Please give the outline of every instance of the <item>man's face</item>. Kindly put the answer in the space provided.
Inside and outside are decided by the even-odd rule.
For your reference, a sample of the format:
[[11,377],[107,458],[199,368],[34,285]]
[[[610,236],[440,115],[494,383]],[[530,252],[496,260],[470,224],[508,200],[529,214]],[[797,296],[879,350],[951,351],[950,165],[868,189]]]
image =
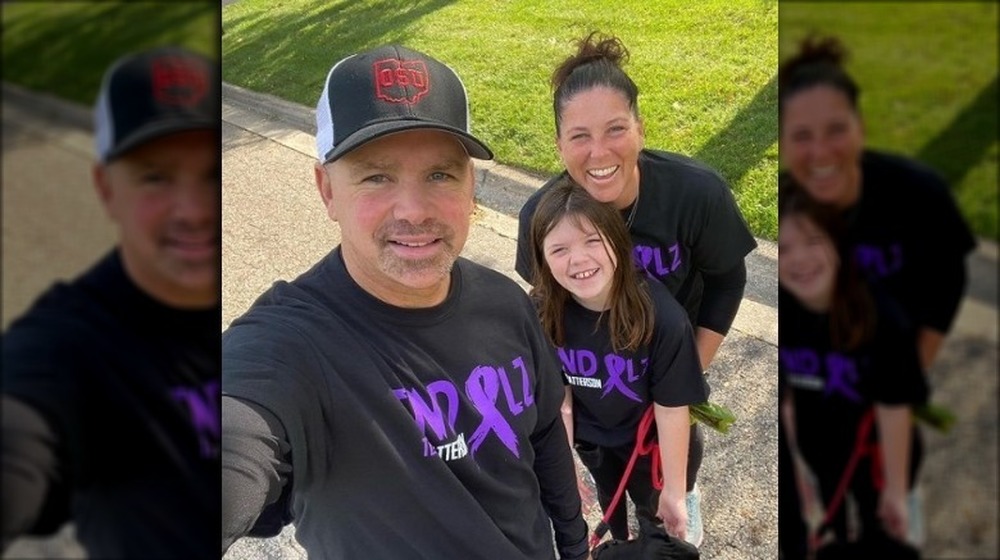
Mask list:
[[402,307],[427,307],[441,302],[446,297],[450,283],[450,270],[467,240],[473,204],[473,164],[461,144],[449,133],[431,130],[417,130],[392,134],[365,144],[332,163],[315,167],[317,184],[331,219],[340,223],[343,258],[352,277],[362,288],[385,302]]
[[206,308],[218,303],[220,241],[218,233],[220,190],[218,135],[213,131],[191,131],[172,134],[140,145],[107,164],[95,166],[95,184],[106,210],[119,229],[121,251],[126,272],[141,289],[162,303],[181,308]]

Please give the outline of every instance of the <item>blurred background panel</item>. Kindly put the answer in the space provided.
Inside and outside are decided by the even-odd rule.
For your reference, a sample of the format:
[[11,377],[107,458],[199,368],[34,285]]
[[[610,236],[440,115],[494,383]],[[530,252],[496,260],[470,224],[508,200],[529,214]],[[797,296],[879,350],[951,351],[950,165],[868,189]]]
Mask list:
[[[838,37],[848,50],[846,69],[860,87],[859,105],[867,147],[912,157],[933,167],[948,181],[960,210],[980,244],[968,261],[969,285],[956,322],[929,373],[935,400],[951,409],[959,420],[948,434],[925,429],[925,459],[918,480],[923,484],[926,527],[925,558],[971,559],[998,558],[998,384],[997,319],[998,107],[998,4],[994,2],[783,2],[779,3],[779,60],[784,61],[796,52],[802,39],[812,34]],[[900,215],[906,212],[907,200],[899,200]],[[933,232],[935,223],[925,224]]]
[[2,324],[4,328],[33,301],[34,297],[55,279],[71,278],[110,248],[114,238],[114,228],[101,209],[91,181],[91,166],[94,158],[91,111],[103,73],[111,62],[126,53],[162,44],[179,44],[218,59],[219,44],[219,3],[200,1],[196,2],[3,2],[2,11],[3,146],[2,179]]
[[[3,152],[0,203],[2,210],[2,246],[0,252],[2,329],[25,310],[37,296],[54,281],[73,278],[103,255],[116,240],[115,228],[103,212],[93,186],[91,170],[95,158],[91,110],[104,72],[113,60],[129,52],[167,44],[180,45],[218,59],[220,5],[216,2],[164,2],[3,2],[2,7],[2,83]],[[84,552],[73,540],[73,526],[69,526],[51,539],[21,539],[7,550],[3,558],[85,558]]]
[[862,90],[859,99],[868,147],[893,151],[916,158],[936,168],[950,182],[961,209],[976,235],[995,240],[998,236],[997,220],[998,120],[998,2],[788,2],[779,2],[779,59],[786,60],[809,33],[837,35],[849,49],[846,68]]

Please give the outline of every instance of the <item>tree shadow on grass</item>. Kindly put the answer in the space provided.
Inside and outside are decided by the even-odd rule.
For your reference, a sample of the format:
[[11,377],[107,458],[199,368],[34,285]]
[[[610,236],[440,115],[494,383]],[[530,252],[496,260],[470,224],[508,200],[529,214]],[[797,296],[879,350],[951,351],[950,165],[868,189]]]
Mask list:
[[[325,71],[336,61],[347,55],[389,42],[406,44],[411,36],[408,31],[411,25],[427,14],[451,4],[453,0],[420,0],[407,4],[404,10],[397,2],[389,0],[362,2],[347,0],[325,4],[319,2],[316,8],[292,16],[270,17],[264,10],[225,19],[223,75],[225,80],[234,83],[246,82],[252,90],[254,84],[273,84],[279,97],[311,105],[316,99],[299,99],[295,91],[319,92],[325,75],[315,75],[316,64],[302,62],[319,57],[325,62],[319,65]],[[227,60],[239,64],[247,61],[252,56],[253,75],[236,79],[226,73]],[[256,41],[245,43],[241,41],[240,27],[255,27]],[[261,44],[272,45],[267,49],[260,49]]]
[[[104,71],[116,59],[125,53],[165,44],[178,44],[213,55],[217,52],[218,35],[217,31],[218,9],[214,4],[202,2],[179,2],[175,3],[96,3],[84,9],[61,9],[39,5],[36,14],[27,13],[33,6],[21,6],[22,10],[4,17],[3,79],[31,89],[47,91],[64,98],[87,105],[94,103]],[[203,38],[194,30],[204,23]]]
[[927,142],[915,158],[928,164],[940,172],[950,185],[956,185],[961,182],[969,170],[981,163],[991,146],[997,142],[998,118],[998,101],[1000,97],[998,90],[998,75],[979,92],[976,98],[959,113],[948,126]]
[[[774,145],[778,138],[777,89],[777,75],[760,88],[752,100],[741,108],[728,125],[717,133],[703,145],[694,157],[706,163],[718,171],[726,178],[730,185],[736,185],[751,168],[758,164],[770,147]],[[740,157],[733,157],[733,152],[739,153]]]

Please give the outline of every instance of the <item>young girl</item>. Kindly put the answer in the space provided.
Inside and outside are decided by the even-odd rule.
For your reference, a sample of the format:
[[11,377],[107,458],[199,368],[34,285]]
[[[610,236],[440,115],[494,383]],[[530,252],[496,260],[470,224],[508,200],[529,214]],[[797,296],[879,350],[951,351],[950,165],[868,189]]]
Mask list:
[[[836,211],[817,203],[787,175],[782,181],[779,196],[779,370],[784,401],[790,402],[792,414],[785,417],[789,445],[797,451],[816,476],[825,509],[831,506],[854,452],[876,445],[876,452],[861,455],[850,477],[849,490],[858,506],[860,540],[885,543],[887,536],[900,541],[905,539],[908,519],[906,495],[917,473],[911,407],[927,400],[927,390],[910,328],[894,302],[859,279],[851,265],[840,261],[836,240],[840,239]],[[830,520],[838,543],[848,539],[844,501]],[[859,431],[873,409],[874,426],[860,442]]]
[[[683,540],[687,536],[686,475],[690,420],[688,406],[707,401],[709,389],[702,374],[692,329],[684,310],[662,284],[641,278],[632,262],[632,245],[623,219],[611,205],[597,201],[567,175],[560,178],[540,200],[531,223],[531,238],[534,278],[532,295],[536,298],[543,327],[559,351],[567,384],[564,417],[570,441],[594,479],[600,503],[605,512],[611,503],[636,444],[636,429],[644,412],[653,404],[664,488],[658,496],[651,479],[653,461],[649,455],[640,456],[626,486],[639,516],[655,524],[662,520],[668,533]],[[615,540],[628,539],[625,503],[620,503],[608,522]]]

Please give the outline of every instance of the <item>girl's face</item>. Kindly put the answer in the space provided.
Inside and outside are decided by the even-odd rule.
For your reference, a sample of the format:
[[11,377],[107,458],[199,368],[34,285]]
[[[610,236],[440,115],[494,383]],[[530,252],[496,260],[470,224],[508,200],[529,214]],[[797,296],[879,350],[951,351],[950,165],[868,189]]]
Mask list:
[[567,290],[578,303],[588,309],[600,312],[609,308],[609,298],[617,262],[605,239],[587,218],[581,216],[578,225],[567,216],[563,216],[543,241],[543,252],[548,267],[557,283]]
[[784,166],[815,200],[843,209],[854,204],[860,196],[861,182],[860,162],[864,140],[863,127],[859,116],[845,94],[831,86],[819,85],[795,94],[786,101],[781,114],[780,156]]
[[779,224],[778,245],[779,256],[778,263],[779,283],[807,308],[816,312],[824,312],[828,310],[832,299],[839,263],[839,258],[833,240],[810,219],[802,215],[793,215],[782,218]]
[[556,144],[561,158],[570,176],[594,198],[602,202],[611,202],[617,209],[625,208],[635,200],[639,183],[638,159],[644,140],[642,123],[633,114],[626,97],[616,90],[605,87],[597,87],[579,92],[568,100],[561,109],[561,122]]

